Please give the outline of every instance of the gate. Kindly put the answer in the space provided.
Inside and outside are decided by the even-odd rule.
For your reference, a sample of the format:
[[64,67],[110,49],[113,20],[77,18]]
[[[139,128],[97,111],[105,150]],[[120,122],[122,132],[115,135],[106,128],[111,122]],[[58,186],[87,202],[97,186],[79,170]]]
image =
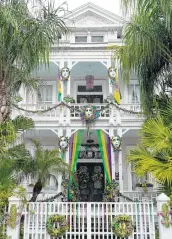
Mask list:
[[34,203],[29,203],[28,207],[25,209],[24,216],[24,239],[48,239],[52,238],[48,234],[46,230],[46,222],[48,217],[54,214],[60,214],[65,216],[67,221],[69,225],[69,231],[61,239],[120,239],[115,237],[112,231],[111,224],[113,217],[118,215],[125,214],[131,216],[134,226],[133,235],[126,239],[155,239],[155,232],[154,211],[152,202],[143,202],[138,203],[134,202],[104,203],[100,202],[100,203],[95,202],[85,203],[80,202],[76,203],[70,202],[51,202],[47,203],[38,202]]

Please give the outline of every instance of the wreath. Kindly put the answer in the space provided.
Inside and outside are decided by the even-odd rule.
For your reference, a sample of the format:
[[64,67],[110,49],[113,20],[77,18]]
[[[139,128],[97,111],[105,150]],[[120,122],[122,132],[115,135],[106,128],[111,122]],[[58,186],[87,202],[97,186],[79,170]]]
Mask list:
[[[53,237],[62,237],[66,232],[69,228],[68,223],[67,224],[65,216],[57,214],[55,215],[53,215],[49,217],[46,224],[46,228],[49,235]],[[54,225],[54,223],[59,224],[58,228],[57,229]]]
[[115,235],[116,236],[121,238],[125,238],[131,236],[134,228],[131,217],[127,215],[123,214],[124,215],[115,216],[115,217],[112,222],[112,228],[113,232]]
[[87,123],[91,123],[95,121],[99,116],[99,112],[96,108],[96,106],[88,105],[83,107],[82,108],[80,114],[82,120],[86,122]]
[[92,180],[95,182],[101,181],[103,177],[103,174],[100,172],[95,172],[92,177]]

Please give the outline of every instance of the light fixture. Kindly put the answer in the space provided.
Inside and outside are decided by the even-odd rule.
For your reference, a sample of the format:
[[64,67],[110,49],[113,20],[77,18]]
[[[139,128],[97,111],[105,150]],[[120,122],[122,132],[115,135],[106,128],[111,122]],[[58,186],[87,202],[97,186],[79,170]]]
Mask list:
[[94,88],[94,77],[95,76],[91,75],[91,69],[89,64],[89,74],[85,77],[86,85],[86,90],[93,90]]

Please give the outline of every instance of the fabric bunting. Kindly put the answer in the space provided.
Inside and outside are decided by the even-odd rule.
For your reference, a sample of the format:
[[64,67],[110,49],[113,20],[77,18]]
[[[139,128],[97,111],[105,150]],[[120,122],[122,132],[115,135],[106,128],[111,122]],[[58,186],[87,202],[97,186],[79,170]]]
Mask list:
[[[84,130],[79,130],[76,132],[75,133],[73,137],[73,140],[71,149],[72,153],[71,155],[70,170],[71,171],[70,178],[69,182],[71,182],[68,184],[72,184],[73,178],[73,176],[76,170],[77,160],[78,162],[79,151],[79,147],[82,141],[82,137],[83,137]],[[71,198],[70,194],[69,197],[70,198]],[[70,185],[69,186],[70,188]]]
[[118,74],[118,68],[116,68],[116,78],[115,85],[114,96],[114,100],[118,103],[116,104],[120,104],[121,96],[120,90],[118,82],[119,81]]
[[101,130],[97,130],[98,140],[101,154],[103,162],[105,174],[106,175],[106,179],[109,183],[110,182],[112,181],[111,168],[111,155],[109,155],[110,150],[108,150],[108,143],[110,143],[106,141],[106,137],[104,132]]
[[58,101],[60,102],[62,99],[62,87],[60,77],[60,71],[58,71]]

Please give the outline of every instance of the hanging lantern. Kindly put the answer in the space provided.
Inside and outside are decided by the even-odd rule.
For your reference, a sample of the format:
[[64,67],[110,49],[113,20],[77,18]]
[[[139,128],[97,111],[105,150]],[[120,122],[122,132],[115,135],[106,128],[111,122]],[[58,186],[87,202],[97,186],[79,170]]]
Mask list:
[[86,90],[93,90],[94,88],[94,76],[92,75],[88,75],[85,77],[86,83]]

